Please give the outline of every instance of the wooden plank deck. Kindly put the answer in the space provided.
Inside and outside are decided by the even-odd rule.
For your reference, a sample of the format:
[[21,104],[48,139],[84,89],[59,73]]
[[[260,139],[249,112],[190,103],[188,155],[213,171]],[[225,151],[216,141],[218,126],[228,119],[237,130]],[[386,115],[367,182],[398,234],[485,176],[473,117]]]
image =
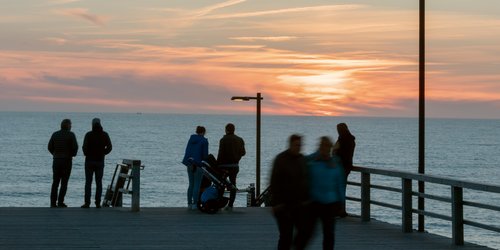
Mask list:
[[[143,208],[137,213],[130,212],[130,208],[104,208],[100,209],[62,208],[0,208],[0,249],[191,249],[234,249],[239,250],[252,249],[275,249],[278,235],[276,224],[268,208],[237,208],[230,212],[222,211],[213,215],[206,214],[196,211],[190,211],[184,208]],[[463,250],[488,248],[467,243],[461,247],[451,245],[451,239],[426,233],[402,233],[400,227],[377,221],[362,222],[356,216],[337,220],[336,233],[336,249],[385,249],[403,249],[407,250],[418,249],[459,249]],[[321,249],[321,236],[318,230],[308,249]]]

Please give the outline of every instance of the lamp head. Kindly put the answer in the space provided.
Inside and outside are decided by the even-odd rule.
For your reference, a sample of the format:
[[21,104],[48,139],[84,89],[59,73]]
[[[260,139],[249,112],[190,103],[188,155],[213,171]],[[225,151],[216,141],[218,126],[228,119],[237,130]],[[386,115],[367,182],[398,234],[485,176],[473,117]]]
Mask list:
[[233,101],[249,101],[251,98],[250,97],[242,96],[234,96],[230,99]]

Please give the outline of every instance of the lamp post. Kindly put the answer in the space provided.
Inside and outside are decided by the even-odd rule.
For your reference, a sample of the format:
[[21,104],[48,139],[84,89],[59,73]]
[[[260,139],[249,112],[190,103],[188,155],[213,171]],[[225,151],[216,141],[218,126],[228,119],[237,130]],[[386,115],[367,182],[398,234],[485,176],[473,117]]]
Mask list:
[[261,100],[263,100],[261,93],[257,93],[257,96],[234,96],[230,99],[233,101],[245,101],[256,100],[256,105],[257,103],[256,110],[256,196],[257,198],[260,194],[260,166],[261,158],[260,160],[261,142],[260,140],[261,136]]
[[[419,150],[418,173],[425,174],[425,0],[419,0]],[[420,214],[418,216],[418,232],[424,232],[424,225],[425,219],[424,215]],[[418,210],[423,211],[425,210],[425,199],[422,197],[418,197]],[[419,180],[418,185],[418,192],[422,194],[425,193],[425,182]]]

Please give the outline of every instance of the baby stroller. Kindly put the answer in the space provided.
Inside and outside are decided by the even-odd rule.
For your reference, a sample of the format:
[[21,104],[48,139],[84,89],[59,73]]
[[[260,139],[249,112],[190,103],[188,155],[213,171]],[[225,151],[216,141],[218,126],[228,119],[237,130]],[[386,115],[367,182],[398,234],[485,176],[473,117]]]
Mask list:
[[198,207],[202,212],[210,213],[211,214],[215,213],[228,204],[229,198],[224,196],[225,189],[230,190],[237,188],[228,180],[226,172],[217,168],[217,163],[215,158],[213,155],[209,155],[207,159],[201,163],[198,167],[202,170],[204,175],[201,186],[200,191],[201,195],[199,200]]

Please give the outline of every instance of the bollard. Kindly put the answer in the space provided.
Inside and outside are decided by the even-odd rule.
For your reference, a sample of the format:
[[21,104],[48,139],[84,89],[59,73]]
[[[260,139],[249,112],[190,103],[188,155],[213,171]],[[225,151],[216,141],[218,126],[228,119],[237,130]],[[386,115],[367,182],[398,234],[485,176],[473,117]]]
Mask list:
[[247,207],[251,207],[256,205],[255,190],[255,185],[254,183],[250,183],[249,187],[247,189]]
[[139,160],[131,160],[125,159],[124,158],[123,163],[131,166],[132,168],[131,178],[132,180],[132,189],[131,193],[132,197],[131,211],[136,212],[140,211],[140,179],[141,161]]

